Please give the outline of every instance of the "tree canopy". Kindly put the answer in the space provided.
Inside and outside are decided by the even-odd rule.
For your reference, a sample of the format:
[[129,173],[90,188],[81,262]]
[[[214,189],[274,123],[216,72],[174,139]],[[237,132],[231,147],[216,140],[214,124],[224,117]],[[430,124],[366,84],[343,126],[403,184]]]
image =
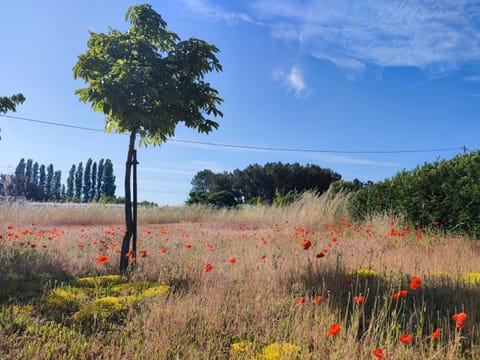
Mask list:
[[167,24],[148,4],[133,5],[126,13],[126,20],[130,21],[132,27],[125,32],[112,29],[107,33],[90,32],[87,51],[79,56],[76,64],[73,69],[75,78],[81,77],[89,87],[76,89],[81,101],[91,103],[94,110],[105,113],[106,129],[129,133],[135,132],[140,135],[142,143],[158,145],[174,135],[176,125],[182,121],[186,126],[205,133],[217,128],[219,124],[206,117],[223,115],[216,107],[222,102],[217,91],[204,81],[204,76],[211,71],[221,71],[222,67],[215,55],[219,49],[202,40],[192,38],[181,42],[179,36],[166,28]]

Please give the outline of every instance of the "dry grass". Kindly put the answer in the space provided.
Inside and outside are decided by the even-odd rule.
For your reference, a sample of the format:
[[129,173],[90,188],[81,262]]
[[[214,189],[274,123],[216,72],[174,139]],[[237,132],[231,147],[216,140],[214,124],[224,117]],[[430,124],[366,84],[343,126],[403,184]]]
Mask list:
[[[118,265],[117,248],[122,235],[122,209],[108,207],[34,208],[14,206],[0,208],[2,243],[3,312],[0,318],[0,358],[17,358],[194,359],[279,359],[283,357],[267,352],[266,345],[287,343],[299,346],[301,359],[373,359],[372,350],[378,347],[386,349],[389,359],[480,359],[480,284],[465,282],[461,274],[478,272],[480,268],[480,245],[468,239],[435,234],[435,228],[420,230],[404,229],[395,218],[378,217],[365,224],[353,224],[346,220],[343,198],[331,199],[309,195],[296,204],[281,208],[257,207],[238,210],[214,210],[200,207],[186,208],[145,208],[140,211],[140,249],[146,249],[146,258],[140,255],[132,280],[152,279],[173,287],[170,297],[153,300],[142,308],[130,312],[129,318],[114,331],[87,334],[69,323],[49,322],[34,311],[24,324],[9,319],[5,309],[27,302],[36,306],[36,293],[61,284],[38,280],[55,278],[67,283],[70,276],[79,276],[114,273]],[[468,314],[464,329],[458,330],[450,316],[462,311]],[[376,270],[378,276],[357,276],[346,273],[360,269]],[[412,275],[422,277],[422,287],[416,290],[408,289]],[[399,343],[400,333],[411,333],[415,340],[409,345]],[[394,303],[391,296],[400,289],[408,290],[408,296]],[[334,322],[343,327],[338,335],[328,336],[327,331]],[[232,352],[232,343],[246,342],[245,352]],[[434,340],[428,338],[437,326],[442,329],[441,338]],[[352,303],[353,296],[362,294],[367,299],[360,305]],[[99,255],[109,255],[109,261],[100,265],[96,262]],[[311,301],[317,296],[324,297],[317,305]],[[15,282],[25,284],[24,289],[14,286]],[[307,239],[313,245],[304,250]],[[206,264],[214,267],[206,273]],[[31,284],[28,279],[33,279],[40,285]],[[30,295],[23,290],[33,287]]]

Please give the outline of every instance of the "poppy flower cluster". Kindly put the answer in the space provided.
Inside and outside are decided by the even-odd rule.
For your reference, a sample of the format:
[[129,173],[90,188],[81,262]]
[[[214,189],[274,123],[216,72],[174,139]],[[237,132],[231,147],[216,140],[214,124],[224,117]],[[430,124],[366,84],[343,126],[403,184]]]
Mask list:
[[465,312],[461,312],[461,313],[454,314],[452,317],[453,320],[456,321],[456,327],[457,329],[461,329],[464,328],[466,319],[467,319],[467,315]]
[[411,281],[410,284],[410,288],[413,290],[417,290],[421,285],[421,279],[418,277],[414,276]]

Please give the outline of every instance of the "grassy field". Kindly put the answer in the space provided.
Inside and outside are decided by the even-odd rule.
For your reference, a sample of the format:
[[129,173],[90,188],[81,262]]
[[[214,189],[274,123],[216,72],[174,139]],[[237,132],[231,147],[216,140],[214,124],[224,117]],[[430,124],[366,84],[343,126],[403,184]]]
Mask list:
[[139,212],[139,247],[134,270],[125,278],[116,275],[123,227],[123,208],[104,206],[58,206],[0,205],[0,359],[395,359],[480,359],[480,242],[437,232],[435,223],[428,229],[407,229],[398,218],[378,217],[362,224],[352,223],[347,217],[342,197],[331,199],[307,195],[298,203],[282,208],[258,207],[235,210],[214,210],[200,207],[182,208],[141,208]]

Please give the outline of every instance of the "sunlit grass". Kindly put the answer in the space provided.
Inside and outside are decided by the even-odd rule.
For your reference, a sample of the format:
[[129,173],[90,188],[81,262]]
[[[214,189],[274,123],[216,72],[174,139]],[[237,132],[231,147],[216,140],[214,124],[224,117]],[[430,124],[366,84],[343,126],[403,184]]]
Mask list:
[[[116,220],[115,209],[95,209],[98,222],[91,221],[87,211],[69,212],[70,221],[63,223],[61,209],[29,212],[28,208],[9,208],[14,214],[1,219],[0,228],[0,358],[55,359],[59,358],[222,359],[373,359],[386,355],[388,359],[476,359],[480,357],[480,328],[479,245],[470,239],[436,234],[434,229],[408,229],[397,219],[379,217],[362,224],[351,223],[346,217],[341,200],[308,195],[298,203],[282,208],[264,207],[216,211],[204,208],[155,209],[142,214],[136,268],[127,278],[116,275],[123,225]],[[468,317],[459,324],[452,316],[464,312]],[[108,260],[99,263],[101,255]]]

